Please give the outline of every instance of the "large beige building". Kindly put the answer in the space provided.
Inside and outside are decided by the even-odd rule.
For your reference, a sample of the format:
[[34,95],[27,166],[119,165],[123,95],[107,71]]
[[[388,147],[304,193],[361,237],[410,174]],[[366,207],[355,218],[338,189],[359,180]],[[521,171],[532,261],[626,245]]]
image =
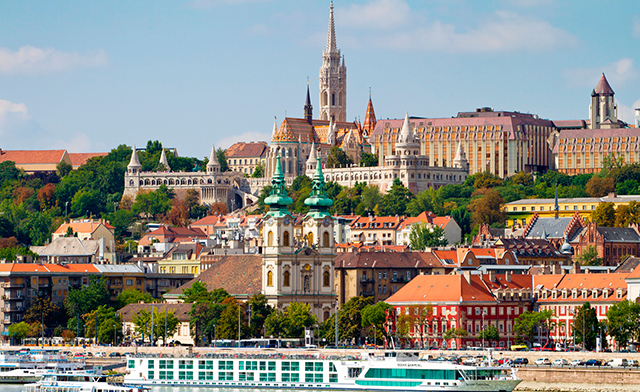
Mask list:
[[265,165],[265,159],[270,146],[265,142],[236,142],[225,151],[227,162],[230,169],[251,176],[256,168],[259,164]]
[[[520,171],[531,172],[546,171],[549,166],[550,154],[547,139],[554,129],[552,121],[541,119],[535,115],[516,112],[494,111],[489,108],[482,108],[474,112],[462,112],[451,118],[410,118],[410,126],[419,141],[421,155],[425,155],[432,166],[454,168],[454,162],[459,144],[465,153],[469,166],[469,174],[487,171],[503,178]],[[370,142],[380,162],[386,157],[394,155],[403,125],[403,119],[378,120]]]

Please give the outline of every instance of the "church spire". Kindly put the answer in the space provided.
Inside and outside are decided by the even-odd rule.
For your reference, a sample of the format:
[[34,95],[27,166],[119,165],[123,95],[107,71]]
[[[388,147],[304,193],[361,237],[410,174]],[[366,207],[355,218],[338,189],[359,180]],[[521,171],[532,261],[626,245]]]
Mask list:
[[163,166],[163,171],[171,171],[171,169],[168,163],[165,151],[165,150],[163,147],[159,162],[159,166]]
[[364,121],[363,126],[363,130],[367,136],[372,135],[376,125],[377,121],[376,119],[371,97],[371,88],[369,94],[369,99],[367,107]]
[[220,165],[217,159],[216,150],[214,145],[212,145],[212,148],[210,153],[209,160],[206,167],[207,173],[211,174],[219,171]]
[[310,125],[312,124],[313,112],[313,107],[311,103],[309,87],[309,78],[307,78],[307,87],[306,100],[304,108],[304,113],[305,119]]
[[333,0],[330,5],[330,15],[328,32],[327,41],[326,53],[333,53],[337,52],[337,48],[335,30],[334,15],[333,11],[334,7]]
[[275,171],[272,180],[272,189],[270,195],[264,200],[264,204],[269,205],[269,212],[267,212],[267,216],[281,217],[285,215],[291,215],[286,207],[294,201],[287,195],[285,180],[282,167],[280,154],[277,154]]
[[142,167],[138,158],[136,146],[134,144],[132,154],[130,159],[130,163],[128,164],[128,168],[131,169],[141,169]]
[[319,155],[316,159],[316,170],[312,182],[312,190],[310,196],[304,201],[305,205],[310,206],[310,210],[306,216],[310,216],[315,219],[321,219],[330,215],[327,209],[333,205],[333,201],[326,196],[324,176],[322,172],[321,159]]

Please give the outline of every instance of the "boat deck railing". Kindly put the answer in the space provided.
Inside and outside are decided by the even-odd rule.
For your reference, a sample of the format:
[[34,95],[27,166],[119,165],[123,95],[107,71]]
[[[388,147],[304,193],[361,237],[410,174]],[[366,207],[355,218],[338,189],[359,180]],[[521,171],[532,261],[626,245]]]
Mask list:
[[278,359],[293,360],[328,360],[351,361],[361,360],[362,359],[360,355],[333,355],[311,354],[294,354],[272,353],[265,354],[255,353],[250,354],[248,353],[202,353],[198,354],[175,355],[159,354],[133,354],[128,356],[131,358],[139,358],[180,359],[185,358],[198,360],[199,359],[239,359],[262,360]]

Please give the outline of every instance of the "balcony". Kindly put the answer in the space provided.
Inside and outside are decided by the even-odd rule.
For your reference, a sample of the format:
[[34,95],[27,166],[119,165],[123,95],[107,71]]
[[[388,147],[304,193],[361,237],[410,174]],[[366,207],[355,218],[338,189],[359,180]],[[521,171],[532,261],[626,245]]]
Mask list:
[[25,285],[22,283],[19,284],[14,282],[4,282],[6,283],[2,283],[0,287],[7,288],[23,288]]
[[374,283],[374,279],[372,278],[368,278],[370,277],[363,276],[360,281],[362,282],[360,283]]
[[375,293],[374,291],[361,291],[360,294],[360,296],[367,297],[372,297],[376,294]]

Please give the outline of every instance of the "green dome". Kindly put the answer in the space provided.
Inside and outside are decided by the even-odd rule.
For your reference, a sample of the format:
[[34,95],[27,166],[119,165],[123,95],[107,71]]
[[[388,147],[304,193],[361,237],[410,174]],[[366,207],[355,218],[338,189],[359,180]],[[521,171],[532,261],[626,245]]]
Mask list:
[[304,205],[310,206],[310,211],[307,215],[317,219],[330,215],[327,209],[333,205],[333,201],[326,196],[324,185],[324,178],[321,165],[321,159],[318,155],[317,160],[316,171],[313,178],[311,195],[304,201]]

